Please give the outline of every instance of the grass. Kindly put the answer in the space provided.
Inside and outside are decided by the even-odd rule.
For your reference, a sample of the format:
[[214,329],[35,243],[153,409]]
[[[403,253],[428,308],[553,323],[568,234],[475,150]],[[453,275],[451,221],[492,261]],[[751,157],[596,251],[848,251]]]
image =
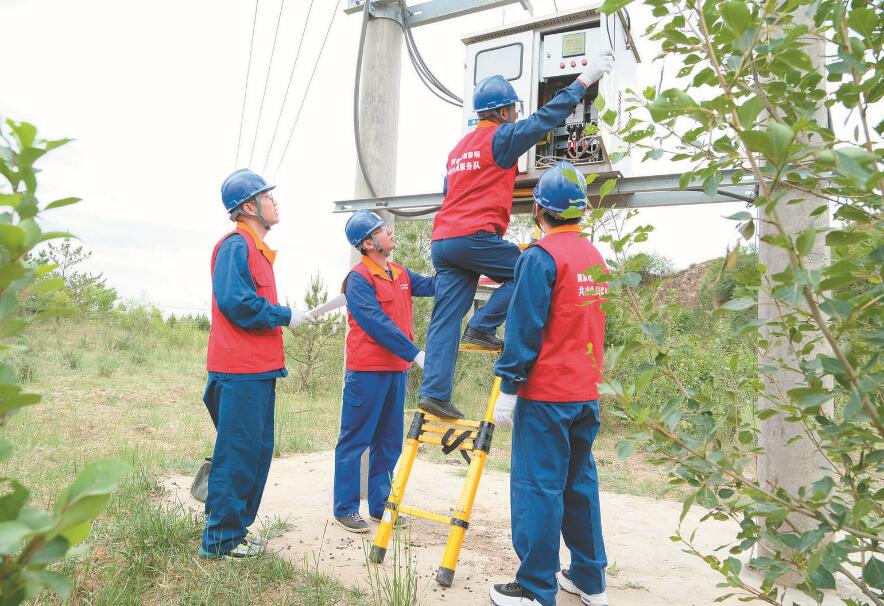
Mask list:
[[[90,539],[92,549],[63,564],[63,571],[76,582],[71,604],[183,604],[362,605],[374,599],[321,574],[310,562],[294,563],[272,556],[246,562],[206,561],[196,558],[203,516],[180,509],[166,510],[162,505],[160,479],[176,473],[192,474],[213,449],[214,431],[201,399],[205,384],[204,356],[207,334],[191,323],[179,322],[171,327],[155,314],[144,318],[132,313],[97,322],[71,320],[35,325],[7,355],[28,390],[43,394],[43,402],[16,415],[0,434],[12,440],[18,454],[4,465],[3,474],[23,480],[32,493],[31,505],[48,508],[87,461],[110,457],[130,461],[135,471],[110,502],[108,512],[97,521]],[[277,383],[276,456],[332,449],[339,429],[340,381],[310,395],[298,392],[292,376]],[[616,432],[603,428],[595,449],[603,490],[657,496],[667,488],[664,478],[638,458],[623,465],[615,459]],[[485,380],[472,378],[479,371],[473,368],[469,377],[458,384],[455,397],[469,418],[481,418],[487,398]],[[491,469],[508,472],[510,431],[498,429],[488,463]],[[408,600],[408,571],[392,579],[377,578],[378,587],[389,586]],[[294,521],[290,519],[267,520],[263,529],[273,537],[285,533]],[[437,449],[424,448],[421,456],[434,461],[449,460],[467,469],[457,452],[446,457]],[[38,604],[56,603],[52,597],[42,596]],[[411,559],[406,552],[399,560],[405,566]]]

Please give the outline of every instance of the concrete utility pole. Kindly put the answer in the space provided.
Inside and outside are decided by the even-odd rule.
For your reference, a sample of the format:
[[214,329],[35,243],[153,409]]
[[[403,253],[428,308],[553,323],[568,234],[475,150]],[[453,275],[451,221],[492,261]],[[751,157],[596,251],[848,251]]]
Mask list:
[[[396,178],[401,59],[403,33],[399,23],[387,18],[369,18],[363,51],[359,113],[361,147],[365,169],[378,197],[395,196]],[[369,198],[373,196],[363,175],[357,165],[355,189],[355,198]],[[367,496],[368,462],[368,450],[362,455],[360,491],[362,499]],[[351,247],[350,268],[360,262],[360,254]],[[379,212],[391,228],[394,224],[392,214],[385,212]],[[363,10],[370,10],[367,5]]]
[[[758,479],[762,485],[782,487],[792,495],[797,495],[800,487],[809,487],[814,482],[829,474],[827,461],[805,433],[803,426],[799,423],[785,421],[783,413],[759,422],[760,431],[759,444],[765,451],[758,461]],[[786,233],[794,237],[812,224],[818,231],[812,251],[803,259],[807,269],[820,269],[829,263],[823,232],[829,225],[829,213],[823,213],[816,217],[810,217],[811,211],[828,202],[822,198],[796,191],[789,198],[804,198],[802,203],[778,206],[780,223]],[[759,261],[766,265],[768,277],[782,271],[789,265],[788,254],[784,249],[767,244],[763,236],[777,234],[777,228],[765,220],[764,211],[760,208],[759,243]],[[793,351],[801,346],[770,335],[764,327],[761,334],[770,341],[769,351],[759,353],[759,363],[781,366],[798,367],[798,360]],[[805,385],[803,375],[786,370],[780,370],[765,379],[765,391],[771,398],[786,399],[786,391]],[[759,318],[776,321],[782,319],[782,314],[766,290],[762,289],[759,295]],[[824,71],[825,41],[808,38],[803,41],[815,68]],[[792,514],[789,520],[803,532],[817,525],[811,520],[803,516]],[[758,410],[777,408],[766,396],[758,399]],[[828,121],[826,108],[821,104],[815,116],[820,125]],[[812,32],[814,25],[803,16],[796,16],[796,24],[804,20]],[[831,402],[827,411],[827,415],[832,413]],[[793,442],[788,442],[795,436],[802,436]]]

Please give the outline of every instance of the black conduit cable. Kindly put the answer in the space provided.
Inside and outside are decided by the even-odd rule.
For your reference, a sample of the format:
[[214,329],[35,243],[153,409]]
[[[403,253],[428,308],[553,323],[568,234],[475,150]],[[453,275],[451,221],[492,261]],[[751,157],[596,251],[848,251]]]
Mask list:
[[262,174],[266,170],[281,120],[294,75],[301,51],[303,43],[313,6],[315,0],[310,0],[306,17],[305,19],[292,68],[280,108],[276,123],[274,127],[270,143],[268,147],[262,170]]
[[378,197],[365,166],[362,153],[361,134],[359,120],[360,96],[361,74],[365,40],[369,18],[370,0],[365,0],[363,7],[363,16],[358,47],[357,60],[354,85],[353,116],[355,143],[358,165],[366,185],[372,197],[376,198]]
[[459,103],[462,107],[463,100],[446,87],[433,73],[429,68],[420,53],[413,35],[409,19],[410,14],[404,2],[401,3],[402,13],[402,19],[407,42],[411,45],[415,56],[419,64],[433,84],[443,93]]
[[249,51],[249,55],[247,69],[241,113],[241,118],[237,142],[234,169],[237,168],[239,161],[239,154],[241,146],[241,142],[247,96],[251,62],[252,58],[254,41],[258,9],[258,0],[255,0],[255,6]]
[[255,133],[252,144],[249,159],[249,166],[251,166],[256,142],[258,136],[265,98],[275,52],[276,45],[281,18],[285,2],[285,0],[281,0],[280,5],[271,52],[270,59],[268,65],[261,102],[255,129]]
[[274,180],[281,167],[290,144],[310,89],[325,46],[327,42],[338,11],[340,0],[336,0],[332,16],[325,34],[316,60],[307,83],[306,88],[294,121],[275,172],[274,173]]

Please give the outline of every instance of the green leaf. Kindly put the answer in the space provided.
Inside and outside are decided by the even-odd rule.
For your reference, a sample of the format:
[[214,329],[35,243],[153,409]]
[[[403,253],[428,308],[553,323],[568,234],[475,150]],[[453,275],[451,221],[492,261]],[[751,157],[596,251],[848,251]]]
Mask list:
[[64,279],[60,277],[55,277],[38,281],[30,288],[30,292],[36,294],[51,292],[64,288],[65,284]]
[[755,232],[755,225],[754,220],[755,219],[744,222],[737,229],[743,238],[743,239],[748,241],[752,240],[753,236]]
[[722,17],[726,25],[740,37],[752,22],[752,18],[746,3],[734,0],[730,0],[719,5]]
[[663,121],[669,118],[690,114],[699,108],[696,102],[685,92],[679,89],[668,89],[656,97],[647,107],[653,120],[657,122]]
[[771,159],[778,164],[782,164],[789,158],[789,149],[794,138],[795,134],[791,127],[784,124],[770,120],[767,130],[767,135],[770,147]]
[[7,122],[16,138],[20,144],[21,148],[31,147],[36,137],[37,131],[36,127],[26,122],[21,122],[17,123],[9,120]]
[[88,521],[67,529],[59,534],[66,539],[70,545],[78,545],[87,539],[91,531],[91,521]]
[[56,504],[56,511],[59,512],[70,503],[82,498],[107,495],[117,488],[121,480],[130,470],[130,466],[120,461],[112,460],[99,460],[88,463],[83,470],[64,494],[60,497]]
[[818,589],[836,589],[836,584],[835,579],[832,573],[822,566],[817,566],[814,570],[810,571],[808,576],[812,584]]
[[16,254],[20,251],[26,236],[25,232],[17,226],[6,223],[0,223],[0,245],[9,251]]
[[740,311],[751,308],[757,304],[757,302],[754,298],[748,297],[743,297],[730,300],[721,306],[720,309],[731,311]]
[[603,97],[599,93],[596,97],[593,103],[594,107],[600,112],[604,111],[605,105],[605,101]]
[[743,210],[730,215],[723,218],[727,218],[726,219],[739,221],[750,220],[754,218],[752,214],[747,211]]
[[850,28],[862,36],[865,40],[867,47],[874,47],[872,41],[875,35],[876,28],[880,28],[881,18],[880,14],[869,8],[861,7],[863,8],[852,8],[848,17],[847,22]]
[[17,519],[22,508],[28,500],[30,495],[29,491],[21,484],[17,481],[12,479],[2,479],[0,483],[3,493],[0,497],[0,521],[5,522]]
[[813,483],[812,490],[813,498],[820,501],[829,496],[829,495],[835,487],[835,482],[830,476],[825,476]]
[[800,256],[805,256],[811,252],[816,240],[816,229],[812,226],[808,226],[798,237],[796,241],[796,250]]
[[737,108],[737,114],[739,118],[742,129],[747,130],[751,130],[755,125],[756,119],[760,114],[764,107],[763,100],[757,96],[753,96],[742,105]]
[[18,205],[21,199],[21,194],[16,194],[0,193],[0,206],[8,206],[14,208]]
[[63,601],[67,600],[72,590],[71,582],[66,578],[58,573],[47,570],[27,570],[22,573],[33,584],[47,588],[54,593]]
[[613,190],[617,183],[617,178],[613,178],[605,181],[601,186],[599,190],[599,196],[601,200],[606,196]]
[[57,536],[51,540],[33,555],[30,560],[30,564],[37,565],[49,565],[63,558],[67,552],[70,546],[67,540],[61,536]]
[[615,13],[622,8],[630,4],[632,0],[605,0],[601,7],[599,9],[600,12],[606,15],[610,15]]
[[58,200],[52,202],[47,205],[44,210],[48,210],[74,204],[81,201],[81,198],[73,197],[69,197]]
[[777,410],[770,408],[766,408],[757,412],[756,417],[760,420],[764,421],[778,414]]
[[837,230],[829,232],[826,236],[826,244],[831,247],[836,246],[849,246],[863,241],[868,238],[868,234],[860,231],[845,231]]
[[884,563],[874,556],[870,556],[870,558],[863,568],[863,580],[870,586],[878,590],[884,590]]
[[32,533],[31,529],[18,520],[12,520],[8,521],[0,522],[0,556],[8,555],[17,551],[20,547],[22,541]]

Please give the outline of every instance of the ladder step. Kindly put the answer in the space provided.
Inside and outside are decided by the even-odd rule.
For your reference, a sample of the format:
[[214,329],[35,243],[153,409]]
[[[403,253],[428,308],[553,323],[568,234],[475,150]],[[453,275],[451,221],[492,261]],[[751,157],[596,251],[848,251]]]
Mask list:
[[459,347],[459,351],[481,353],[497,354],[501,353],[502,349],[500,348],[492,348],[485,346],[462,342]]
[[440,417],[424,412],[424,421],[431,421],[435,423],[440,423],[448,426],[457,427],[478,429],[481,424],[477,421],[462,419],[454,420],[447,418]]
[[452,517],[437,514],[409,506],[399,505],[398,510],[399,512],[408,515],[433,521],[447,525],[450,525]]
[[[427,435],[422,435],[419,439],[420,442],[443,446],[447,446],[449,445],[442,442],[441,436]],[[474,447],[472,439],[465,439],[458,447],[459,450],[472,451]]]

